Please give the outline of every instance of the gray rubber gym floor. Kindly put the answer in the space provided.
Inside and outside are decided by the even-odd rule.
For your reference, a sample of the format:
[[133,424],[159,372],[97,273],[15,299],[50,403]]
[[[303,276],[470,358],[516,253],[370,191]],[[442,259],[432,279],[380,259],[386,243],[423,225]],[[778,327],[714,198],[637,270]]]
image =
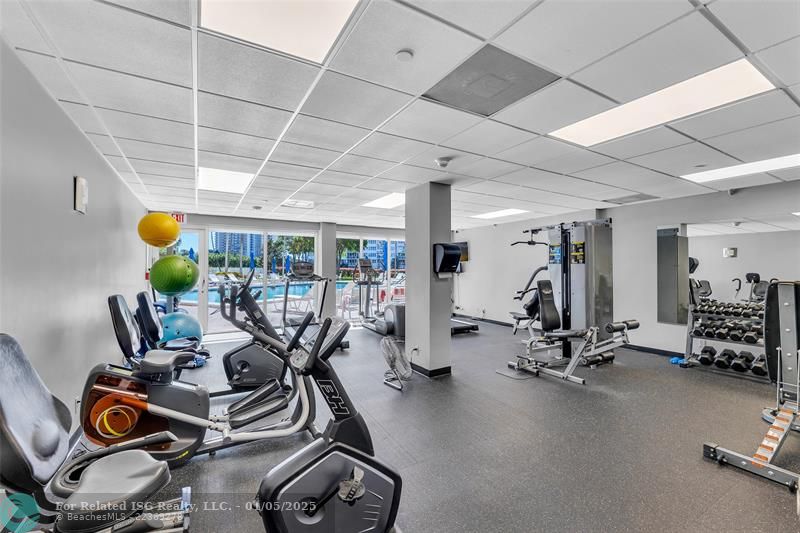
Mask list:
[[[544,377],[516,381],[494,373],[521,347],[506,327],[481,323],[481,332],[453,338],[453,376],[432,381],[416,375],[402,394],[381,384],[385,363],[379,351],[379,336],[365,330],[350,330],[351,349],[331,359],[371,429],[378,456],[399,468],[404,484],[398,524],[405,533],[646,531],[719,532],[748,531],[797,532],[800,528],[795,512],[795,496],[778,486],[734,469],[721,467],[702,459],[702,443],[710,440],[743,453],[752,453],[767,426],[759,418],[760,409],[774,402],[771,386],[670,365],[667,357],[620,349],[615,363],[594,370],[578,369],[587,380],[585,387]],[[264,531],[257,512],[245,509],[267,470],[309,440],[307,435],[246,445],[219,452],[215,457],[199,456],[175,471],[168,493],[183,485],[191,485],[200,508],[192,518],[195,532]],[[225,384],[219,356],[233,344],[212,344],[213,358],[209,367],[185,373],[185,379],[218,388]],[[789,439],[781,454],[783,467],[800,468],[800,448],[797,437]],[[320,401],[318,421],[321,428],[329,415]],[[633,332],[633,342],[647,343]],[[231,510],[219,510],[223,501]]]

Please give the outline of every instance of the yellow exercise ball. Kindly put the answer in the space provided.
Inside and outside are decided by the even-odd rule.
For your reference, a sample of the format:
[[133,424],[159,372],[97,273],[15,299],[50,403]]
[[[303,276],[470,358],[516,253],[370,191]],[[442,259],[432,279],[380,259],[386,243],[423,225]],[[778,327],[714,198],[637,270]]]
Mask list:
[[176,220],[166,213],[153,212],[146,215],[139,221],[138,228],[138,233],[141,239],[146,243],[152,246],[160,248],[172,246],[177,242],[180,234],[180,226]]

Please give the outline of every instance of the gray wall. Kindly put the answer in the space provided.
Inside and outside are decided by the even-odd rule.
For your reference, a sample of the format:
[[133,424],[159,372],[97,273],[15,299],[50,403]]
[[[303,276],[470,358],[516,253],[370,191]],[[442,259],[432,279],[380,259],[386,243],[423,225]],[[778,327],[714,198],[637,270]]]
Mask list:
[[[656,232],[658,228],[685,223],[700,223],[749,217],[756,219],[787,215],[797,211],[800,194],[800,180],[745,189],[732,196],[726,192],[612,208],[600,211],[596,216],[613,218],[614,319],[639,319],[643,326],[631,335],[633,343],[682,353],[685,343],[685,326],[657,323],[657,297]],[[522,287],[533,269],[545,262],[544,248],[523,246],[511,248],[508,244],[522,236],[521,229],[558,222],[554,217],[460,231],[453,240],[470,242],[470,260],[455,285],[455,304],[458,312],[479,316],[484,308],[486,318],[509,322],[508,311],[519,308],[519,303],[512,300],[514,291]],[[758,254],[765,259],[753,269],[770,276],[781,277],[783,271],[772,264],[797,264],[797,245],[788,243],[783,256]],[[573,213],[561,217],[564,222],[595,217]],[[711,280],[710,266],[702,266],[697,276]]]
[[[689,237],[689,255],[700,259],[700,265],[694,276],[697,279],[705,279],[710,281],[713,291],[712,299],[732,301],[735,293],[734,286],[731,280],[738,277],[744,281],[744,277],[747,272],[757,272],[766,280],[772,278],[800,280],[800,231],[782,231],[778,232]],[[738,247],[738,255],[734,258],[723,258],[722,249],[731,247]],[[743,298],[748,294],[748,286],[744,284],[738,297]]]
[[[138,220],[146,210],[109,167],[89,142],[4,43],[0,40],[0,63],[2,127],[0,141],[3,155],[0,173],[0,330],[17,338],[51,390],[71,406],[73,398],[80,393],[88,371],[95,363],[120,360],[121,355],[113,334],[106,301],[108,295],[118,292],[129,298],[144,286],[145,245],[139,240],[136,230]],[[83,216],[72,211],[73,175],[85,176],[89,183],[89,212]]]

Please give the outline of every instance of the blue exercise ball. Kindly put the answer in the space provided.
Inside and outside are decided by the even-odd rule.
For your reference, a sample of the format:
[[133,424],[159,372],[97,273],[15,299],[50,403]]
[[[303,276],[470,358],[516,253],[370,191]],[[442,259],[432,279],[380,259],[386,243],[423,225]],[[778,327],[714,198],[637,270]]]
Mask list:
[[183,312],[175,312],[164,315],[161,319],[163,332],[161,341],[165,342],[177,339],[192,337],[202,341],[203,334],[201,325],[197,319]]

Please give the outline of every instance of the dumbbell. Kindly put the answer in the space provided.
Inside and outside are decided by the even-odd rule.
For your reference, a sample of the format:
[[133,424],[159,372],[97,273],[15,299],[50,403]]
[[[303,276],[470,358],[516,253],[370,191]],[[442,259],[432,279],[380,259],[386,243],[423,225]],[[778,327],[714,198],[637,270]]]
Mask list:
[[730,368],[738,372],[745,372],[749,370],[755,359],[755,356],[751,352],[747,351],[740,351],[738,355],[731,363]]
[[756,375],[761,376],[766,376],[768,373],[766,359],[764,354],[760,354],[753,362],[750,367],[751,372]]
[[727,339],[731,332],[735,330],[737,326],[736,323],[731,322],[727,322],[718,327],[715,331],[715,338],[722,340]]
[[763,332],[760,326],[752,326],[752,329],[743,335],[743,341],[747,343],[756,344],[759,340],[763,334]]
[[716,329],[722,324],[718,321],[710,321],[705,324],[705,327],[703,331],[703,335],[708,338],[716,338]]
[[722,369],[726,369],[730,368],[731,363],[736,357],[736,352],[730,349],[723,349],[714,359],[714,365]]
[[702,348],[701,353],[697,357],[697,361],[706,366],[710,366],[714,361],[717,351],[713,346],[706,346]]

